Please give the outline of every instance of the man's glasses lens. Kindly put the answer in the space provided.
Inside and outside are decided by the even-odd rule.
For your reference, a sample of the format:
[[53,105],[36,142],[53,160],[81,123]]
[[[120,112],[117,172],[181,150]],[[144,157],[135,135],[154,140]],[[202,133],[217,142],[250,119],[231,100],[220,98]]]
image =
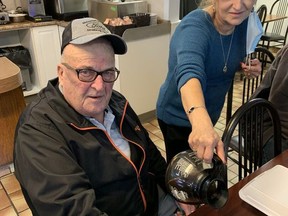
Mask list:
[[95,71],[91,69],[76,69],[77,74],[78,72],[78,77],[80,81],[88,82],[93,81],[95,80],[98,75],[102,76],[103,81],[106,82],[114,82],[118,77],[119,71],[115,68],[116,69],[112,69],[100,72]]
[[61,63],[68,69],[76,71],[77,75],[79,80],[85,82],[90,82],[94,81],[97,77],[99,75],[101,76],[103,81],[106,82],[112,82],[116,81],[119,75],[120,71],[116,68],[114,68],[99,72],[92,69],[75,69],[66,63]]

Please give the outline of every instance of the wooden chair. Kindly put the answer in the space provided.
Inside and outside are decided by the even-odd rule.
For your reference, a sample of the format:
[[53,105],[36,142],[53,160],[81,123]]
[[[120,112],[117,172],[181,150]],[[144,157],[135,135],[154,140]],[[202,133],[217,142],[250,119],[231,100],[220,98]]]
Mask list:
[[[264,47],[256,47],[255,51],[252,55],[253,58],[258,58],[261,63],[261,73],[258,77],[254,78],[247,78],[243,76],[242,80],[243,84],[242,93],[242,105],[249,100],[250,97],[254,92],[259,85],[263,78],[266,70],[269,65],[269,64],[273,62],[275,58],[272,52],[271,52],[267,49]],[[233,99],[233,93],[234,87],[233,89],[234,81],[231,85],[231,86],[227,95],[227,101],[226,122],[226,126],[232,115]]]
[[[288,28],[286,25],[286,29],[284,31],[284,35],[280,32],[282,32],[282,28],[285,27],[284,22],[284,18],[279,20],[267,23],[266,24],[265,28],[264,33],[261,38],[262,43],[260,44],[263,46],[267,48],[268,50],[270,47],[270,42],[274,42],[276,46],[280,47],[280,48],[286,44],[286,41],[288,32]],[[281,16],[286,16],[287,10],[288,8],[288,4],[287,0],[276,0],[272,5],[269,14],[271,14]]]
[[[222,138],[225,148],[227,158],[231,159],[234,163],[238,164],[238,179],[240,180],[246,176],[253,172],[263,164],[263,146],[267,140],[265,140],[264,126],[266,121],[271,121],[273,125],[274,138],[274,157],[281,153],[281,125],[278,113],[277,111],[269,101],[261,98],[256,98],[244,104],[233,114],[224,131]],[[231,150],[238,153],[238,157],[231,156]],[[236,135],[237,139],[234,139]]]

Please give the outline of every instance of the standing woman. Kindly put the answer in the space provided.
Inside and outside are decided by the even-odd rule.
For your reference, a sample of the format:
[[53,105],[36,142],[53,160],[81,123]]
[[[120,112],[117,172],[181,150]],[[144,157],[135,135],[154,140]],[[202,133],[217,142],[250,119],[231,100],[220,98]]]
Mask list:
[[[259,60],[255,59],[250,61],[250,67],[242,62],[246,54],[246,38],[248,17],[253,7],[257,0],[212,0],[211,5],[202,9],[196,9],[185,16],[177,27],[170,42],[169,64],[168,66],[169,70],[165,81],[161,87],[157,103],[157,118],[165,141],[167,161],[169,162],[175,154],[190,148],[197,152],[197,156],[207,162],[211,162],[213,156],[214,148],[221,159],[225,162],[225,156],[223,143],[213,127],[216,123],[221,113],[225,100],[225,96],[228,91],[234,77],[236,71],[242,69],[246,76],[259,76],[261,68]],[[206,3],[205,0],[201,3]]]

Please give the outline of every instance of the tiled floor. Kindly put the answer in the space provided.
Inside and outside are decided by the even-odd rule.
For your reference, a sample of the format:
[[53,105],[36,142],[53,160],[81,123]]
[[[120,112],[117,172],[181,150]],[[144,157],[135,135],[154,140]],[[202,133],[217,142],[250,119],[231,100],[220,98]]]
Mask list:
[[[18,182],[13,173],[13,165],[8,166],[4,166],[0,167],[0,216],[31,216],[32,214],[27,205],[24,199]],[[165,158],[165,148],[162,135],[160,130],[156,119],[153,119],[152,121],[144,123],[145,128],[149,131],[151,138],[157,146]],[[235,77],[233,100],[233,113],[241,104],[241,83],[239,75]],[[233,162],[228,160],[228,186],[230,187],[238,181],[238,175],[237,177],[238,168]],[[221,116],[218,122],[215,127],[220,136],[222,136],[225,127],[226,121],[226,105],[223,109]]]
[[14,174],[13,173],[13,168],[11,164],[10,166],[6,166],[0,167],[0,177],[1,175],[0,182],[0,216],[32,216],[32,214],[25,201],[18,182]]

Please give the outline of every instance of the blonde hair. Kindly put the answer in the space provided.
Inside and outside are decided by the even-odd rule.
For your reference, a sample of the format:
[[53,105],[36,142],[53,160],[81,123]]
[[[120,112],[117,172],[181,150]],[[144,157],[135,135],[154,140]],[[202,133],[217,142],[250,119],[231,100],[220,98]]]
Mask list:
[[199,4],[199,8],[205,8],[213,4],[213,0],[201,0]]

